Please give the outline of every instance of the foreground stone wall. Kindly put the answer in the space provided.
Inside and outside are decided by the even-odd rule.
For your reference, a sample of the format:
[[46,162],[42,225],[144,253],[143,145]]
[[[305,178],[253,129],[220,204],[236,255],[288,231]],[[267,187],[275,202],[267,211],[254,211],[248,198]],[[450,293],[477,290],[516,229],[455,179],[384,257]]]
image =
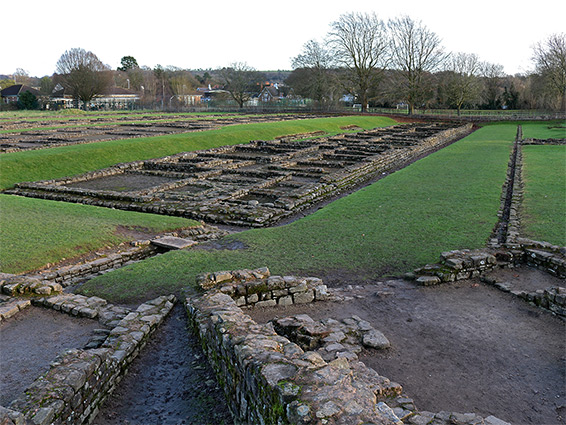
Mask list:
[[[480,276],[485,272],[498,267],[513,267],[525,264],[539,269],[562,279],[566,279],[566,248],[557,246],[544,242],[538,242],[518,237],[519,246],[514,249],[501,248],[497,249],[458,250],[442,253],[439,263],[425,265],[412,273],[406,274],[408,278],[415,279],[418,284],[425,286],[436,285]],[[481,277],[484,281],[495,286],[503,291],[510,292],[519,297],[540,307],[548,310],[562,317],[566,317],[566,287],[555,287],[530,292],[526,291],[515,291],[506,284]]]
[[378,404],[377,395],[400,392],[400,386],[391,382],[360,362],[350,362],[342,357],[327,363],[317,352],[303,350],[296,344],[277,334],[270,325],[259,325],[242,312],[231,297],[218,291],[212,291],[202,296],[187,297],[186,304],[190,320],[200,338],[203,348],[216,372],[220,384],[225,390],[229,406],[238,424],[384,424],[402,424],[385,403]]
[[308,280],[323,284],[319,279],[290,277],[270,276],[267,268],[252,270],[225,271],[200,275],[196,281],[208,292],[189,295],[185,300],[190,322],[195,331],[225,393],[236,424],[344,424],[421,425],[425,424],[446,425],[510,425],[494,416],[484,418],[472,413],[443,412],[437,413],[419,411],[412,400],[404,394],[401,385],[391,381],[359,361],[357,354],[364,349],[387,349],[391,342],[368,322],[356,316],[338,321],[330,318],[316,321],[304,314],[291,317],[277,318],[266,324],[258,324],[237,305],[238,300],[244,308],[258,307],[259,301],[246,302],[250,295],[266,294],[280,289],[269,288],[268,282],[289,283],[288,289],[304,285]]
[[28,387],[25,392],[7,408],[0,407],[0,423],[6,425],[27,423],[41,425],[70,423],[75,424],[87,424],[96,416],[99,406],[112,392],[127,371],[130,364],[171,309],[175,300],[174,296],[163,296],[142,304],[134,312],[114,306],[99,298],[68,294],[56,296],[37,299],[34,303],[59,310],[68,314],[98,319],[104,325],[111,328],[102,337],[89,343],[93,348],[68,350],[59,356],[51,365],[50,370]]

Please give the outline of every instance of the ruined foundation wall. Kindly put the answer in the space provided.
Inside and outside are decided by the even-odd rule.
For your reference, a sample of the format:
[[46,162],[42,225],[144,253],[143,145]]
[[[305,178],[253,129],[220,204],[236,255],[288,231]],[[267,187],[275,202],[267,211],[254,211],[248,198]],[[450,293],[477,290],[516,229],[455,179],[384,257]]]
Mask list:
[[0,424],[29,424],[41,425],[71,423],[76,424],[86,424],[91,422],[98,412],[98,408],[126,373],[132,361],[139,353],[155,330],[172,308],[175,301],[175,296],[162,296],[141,305],[137,308],[118,319],[115,310],[103,300],[95,297],[89,298],[68,294],[38,299],[34,303],[60,310],[69,314],[100,319],[103,324],[114,325],[99,348],[68,350],[51,363],[50,370],[27,388],[24,394],[17,399],[7,408],[0,407]]

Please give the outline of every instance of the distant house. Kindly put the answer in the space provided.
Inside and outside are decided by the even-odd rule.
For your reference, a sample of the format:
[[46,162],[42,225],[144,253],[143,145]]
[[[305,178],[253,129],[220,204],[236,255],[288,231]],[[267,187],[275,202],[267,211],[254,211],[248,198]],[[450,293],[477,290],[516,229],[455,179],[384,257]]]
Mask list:
[[276,84],[275,86],[267,86],[263,88],[258,97],[259,102],[274,102],[278,101],[283,97],[278,88]]
[[20,95],[28,91],[37,97],[41,97],[41,93],[37,90],[31,87],[21,84],[15,84],[4,89],[0,91],[0,96],[2,100],[2,103],[8,104],[15,103],[19,102]]
[[[101,109],[127,109],[131,107],[140,100],[139,94],[131,90],[118,87],[111,87],[101,94],[94,97],[89,103],[88,108]],[[50,97],[51,102],[65,108],[70,108],[74,106],[74,99],[62,85],[57,84]]]
[[140,96],[135,92],[131,90],[119,87],[111,87],[101,94],[94,97],[91,101],[89,107],[100,108],[126,109],[132,106],[140,100]]

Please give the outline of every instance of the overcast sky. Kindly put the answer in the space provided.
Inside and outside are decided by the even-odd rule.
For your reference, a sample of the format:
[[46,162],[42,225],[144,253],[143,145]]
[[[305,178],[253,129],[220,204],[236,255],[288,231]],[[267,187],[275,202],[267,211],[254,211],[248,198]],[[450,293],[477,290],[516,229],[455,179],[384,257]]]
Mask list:
[[329,29],[329,24],[345,12],[374,12],[384,21],[404,14],[420,21],[442,38],[446,51],[475,53],[484,61],[502,64],[507,74],[524,73],[533,68],[531,61],[532,45],[552,34],[566,31],[564,20],[566,9],[563,0],[539,0],[535,2],[500,0],[440,1],[408,0],[283,0],[276,2],[253,0],[161,0],[157,1],[137,0],[17,0],[4,7],[1,26],[0,74],[10,74],[20,67],[33,76],[53,75],[58,58],[67,50],[78,47],[91,51],[112,68],[118,67],[123,56],[134,56],[140,65],[153,67],[157,65],[196,69],[218,68],[239,61],[261,70],[291,69],[291,58],[299,54],[304,43],[311,39],[322,40]]

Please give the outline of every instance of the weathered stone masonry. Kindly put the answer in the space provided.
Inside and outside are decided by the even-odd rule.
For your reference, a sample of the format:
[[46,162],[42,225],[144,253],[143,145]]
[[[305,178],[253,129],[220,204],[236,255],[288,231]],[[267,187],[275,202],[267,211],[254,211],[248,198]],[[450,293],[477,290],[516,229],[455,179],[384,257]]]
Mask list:
[[[243,312],[232,298],[220,289],[210,291],[203,295],[190,296],[186,300],[190,321],[200,338],[203,348],[216,372],[220,384],[225,390],[229,406],[237,424],[354,424],[358,423],[377,424],[401,424],[390,408],[383,403],[378,404],[377,395],[396,395],[401,392],[401,387],[380,376],[360,362],[350,362],[345,358],[338,358],[328,363],[316,352],[303,350],[299,345],[276,333],[271,325],[259,325]],[[255,277],[247,288],[257,288],[253,281],[260,281],[267,286],[267,278]],[[305,278],[288,278],[286,282],[295,281],[295,286],[305,283]],[[237,287],[246,282],[232,282]],[[266,286],[263,293],[268,293]]]
[[108,332],[92,340],[89,344],[92,348],[69,350],[58,357],[51,365],[50,370],[26,389],[25,393],[11,403],[8,408],[0,407],[0,423],[8,425],[13,424],[28,424],[41,425],[71,423],[76,424],[87,424],[97,415],[99,405],[110,395],[127,371],[130,364],[147,342],[149,338],[171,309],[175,300],[174,296],[163,296],[142,304],[134,311],[110,305],[103,299],[70,294],[62,294],[57,296],[34,299],[34,304],[55,309],[71,315],[87,317],[95,319],[108,328]]
[[158,159],[128,163],[70,178],[32,183],[20,183],[6,193],[160,214],[183,216],[208,222],[257,227],[270,225],[303,209],[311,207],[334,195],[360,184],[379,174],[388,172],[465,135],[471,129],[471,125],[457,127],[443,124],[410,124],[310,140],[297,140],[309,136],[299,135],[268,141],[254,141],[247,144],[222,147],[203,151],[189,152]]
[[[331,319],[315,322],[305,315],[279,319],[264,325],[257,324],[241,309],[272,305],[259,302],[275,300],[276,305],[285,305],[288,296],[299,286],[304,294],[313,291],[311,302],[316,300],[319,292],[325,299],[340,300],[316,278],[271,276],[266,268],[212,273],[199,276],[196,281],[208,291],[203,294],[192,294],[185,299],[190,322],[201,340],[201,344],[224,390],[236,424],[371,424],[500,425],[510,425],[492,416],[484,418],[472,413],[439,412],[435,413],[418,411],[411,400],[403,394],[401,386],[382,376],[357,359],[358,345],[385,348],[390,342],[367,322],[355,316],[340,322]],[[302,297],[297,300],[292,296],[294,302],[307,302]]]

